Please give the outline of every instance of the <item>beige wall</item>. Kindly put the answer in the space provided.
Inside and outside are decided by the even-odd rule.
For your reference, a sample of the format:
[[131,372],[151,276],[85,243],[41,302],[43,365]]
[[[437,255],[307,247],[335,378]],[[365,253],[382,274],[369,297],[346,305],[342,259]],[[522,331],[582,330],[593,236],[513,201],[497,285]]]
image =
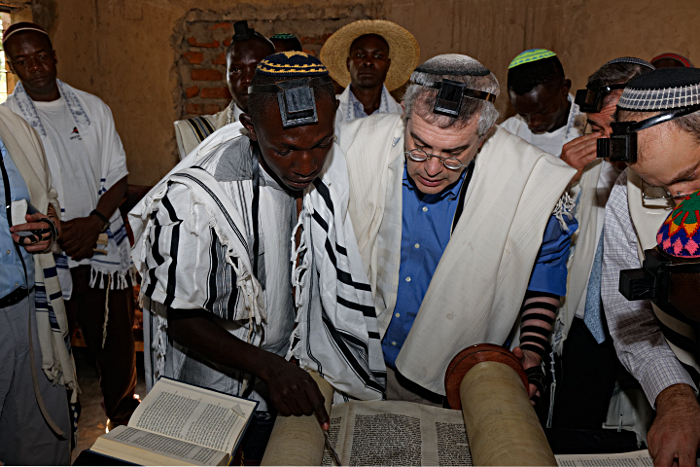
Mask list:
[[[697,39],[697,26],[700,22],[700,1],[696,0],[435,0],[313,0],[259,1],[254,4],[232,1],[209,0],[33,0],[34,18],[50,30],[59,59],[59,77],[70,84],[98,95],[111,107],[127,153],[131,184],[155,184],[177,161],[172,122],[181,116],[181,88],[176,67],[178,43],[182,39],[187,18],[193,16],[221,17],[224,21],[253,18],[274,24],[281,21],[337,18],[339,27],[347,18],[360,16],[389,19],[409,29],[416,37],[422,48],[421,61],[439,53],[456,52],[468,54],[480,60],[497,75],[503,88],[508,62],[525,48],[544,47],[557,52],[575,88],[583,86],[588,75],[607,60],[624,55],[632,55],[647,59],[660,52],[674,51],[700,63],[700,43]],[[499,110],[511,114],[506,95],[502,93],[497,102]]]

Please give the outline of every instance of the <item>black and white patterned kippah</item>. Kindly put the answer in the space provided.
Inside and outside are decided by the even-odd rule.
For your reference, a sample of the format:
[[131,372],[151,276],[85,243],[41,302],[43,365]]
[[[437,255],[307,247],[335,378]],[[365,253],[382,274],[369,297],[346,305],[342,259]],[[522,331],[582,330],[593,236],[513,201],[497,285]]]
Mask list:
[[622,63],[629,64],[633,64],[643,66],[648,68],[652,70],[656,69],[652,64],[642,59],[634,57],[622,57],[609,61],[603,66]]
[[694,68],[661,68],[639,76],[633,79],[624,90],[617,106],[619,110],[644,111],[659,111],[683,108],[700,104],[700,69]]

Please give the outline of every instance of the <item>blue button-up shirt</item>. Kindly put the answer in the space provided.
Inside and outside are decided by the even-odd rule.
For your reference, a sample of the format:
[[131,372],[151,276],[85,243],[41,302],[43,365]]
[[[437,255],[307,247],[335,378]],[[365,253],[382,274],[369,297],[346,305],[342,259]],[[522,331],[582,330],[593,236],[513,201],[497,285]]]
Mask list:
[[[27,287],[20,257],[17,253],[9,229],[10,228],[7,216],[5,193],[5,179],[0,176],[0,199],[2,203],[0,207],[0,298],[4,297],[19,287]],[[0,139],[0,153],[8,175],[10,187],[11,201],[25,199],[29,202],[29,191],[20,173],[8,153],[4,143]],[[24,248],[20,248],[27,271],[27,276],[29,280],[29,287],[34,286],[34,264],[32,256]]]
[[[402,222],[401,258],[397,301],[392,319],[382,342],[385,361],[388,367],[395,369],[395,362],[414,322],[438,264],[450,239],[452,223],[457,209],[459,195],[464,183],[466,169],[457,182],[438,194],[426,195],[419,191],[404,168],[402,195],[403,210]],[[543,237],[543,242],[534,267],[528,289],[532,291],[553,293],[561,296],[565,295],[567,274],[566,264],[571,241],[570,237],[577,228],[577,220],[564,218],[569,228],[568,232],[563,231],[557,219],[553,215],[549,221]]]

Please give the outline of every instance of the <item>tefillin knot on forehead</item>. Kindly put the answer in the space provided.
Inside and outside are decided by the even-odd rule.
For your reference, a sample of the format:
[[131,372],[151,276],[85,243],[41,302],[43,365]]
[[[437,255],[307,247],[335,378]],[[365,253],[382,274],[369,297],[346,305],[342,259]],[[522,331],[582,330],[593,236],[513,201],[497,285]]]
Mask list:
[[314,93],[313,84],[322,85],[333,84],[328,76],[322,76],[313,78],[303,78],[275,83],[274,85],[265,85],[251,86],[247,89],[249,94],[258,93],[276,93],[279,105],[283,126],[285,129],[319,122],[318,118]]

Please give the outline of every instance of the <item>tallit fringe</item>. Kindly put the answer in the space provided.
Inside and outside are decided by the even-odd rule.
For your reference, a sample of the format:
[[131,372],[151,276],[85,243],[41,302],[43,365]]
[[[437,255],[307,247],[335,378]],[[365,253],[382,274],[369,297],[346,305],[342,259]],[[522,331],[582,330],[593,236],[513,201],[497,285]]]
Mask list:
[[575,201],[571,198],[567,192],[564,193],[557,203],[554,209],[552,214],[556,217],[559,222],[560,226],[564,232],[568,232],[569,228],[564,219],[564,215],[570,220],[574,219],[573,218],[575,206]]
[[153,325],[155,326],[155,330],[151,330],[152,340],[151,349],[155,355],[153,373],[153,380],[156,381],[164,374],[166,354],[167,352],[167,319],[159,315],[152,307],[151,312],[153,319]]
[[129,270],[122,272],[114,271],[116,272],[108,272],[99,270],[94,267],[91,267],[90,276],[89,287],[103,289],[106,287],[111,290],[125,290],[129,285],[127,280],[127,276],[132,274]]

